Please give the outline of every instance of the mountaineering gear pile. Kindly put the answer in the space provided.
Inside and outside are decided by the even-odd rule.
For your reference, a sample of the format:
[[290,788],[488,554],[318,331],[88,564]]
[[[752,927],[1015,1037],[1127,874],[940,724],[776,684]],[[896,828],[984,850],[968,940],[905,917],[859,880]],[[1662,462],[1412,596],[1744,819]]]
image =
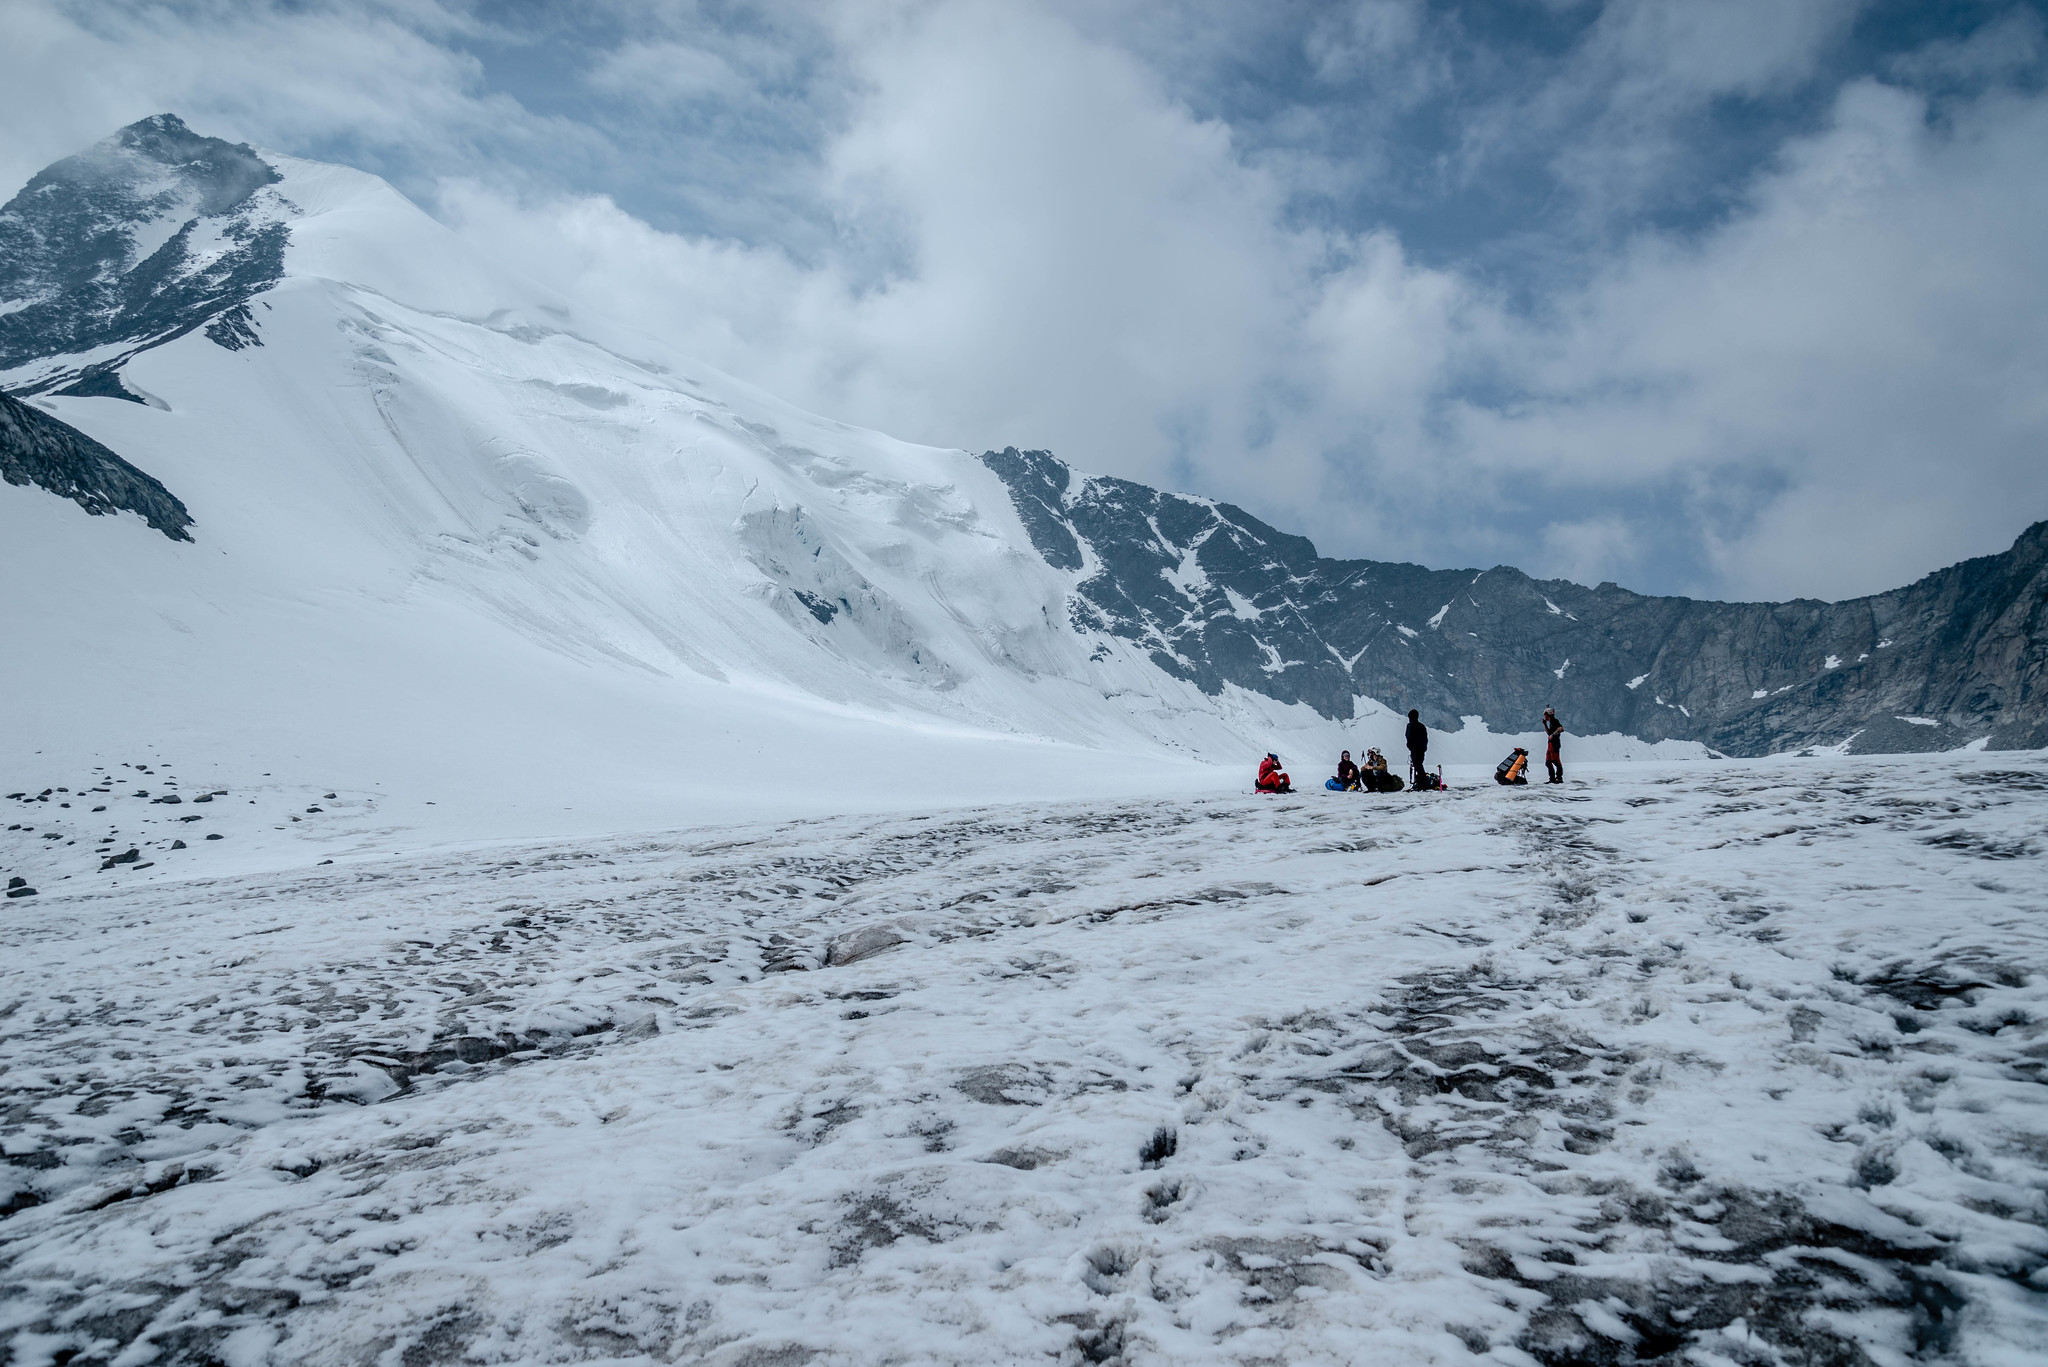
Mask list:
[[1289,777],[1281,768],[1277,754],[1269,753],[1261,763],[1259,767],[1256,787],[1258,791],[1272,793],[1288,793],[1292,791]]
[[1517,746],[1510,755],[1497,766],[1494,777],[1497,784],[1506,785],[1525,785],[1527,781],[1526,773],[1528,762],[1528,751]]
[[1426,774],[1425,761],[1429,738],[1426,726],[1420,721],[1418,709],[1409,709],[1406,733],[1406,743],[1411,759],[1411,773],[1418,789],[1424,786],[1420,781]]
[[1547,774],[1546,783],[1563,783],[1560,743],[1564,728],[1551,708],[1545,708],[1543,724],[1547,739],[1545,763]]

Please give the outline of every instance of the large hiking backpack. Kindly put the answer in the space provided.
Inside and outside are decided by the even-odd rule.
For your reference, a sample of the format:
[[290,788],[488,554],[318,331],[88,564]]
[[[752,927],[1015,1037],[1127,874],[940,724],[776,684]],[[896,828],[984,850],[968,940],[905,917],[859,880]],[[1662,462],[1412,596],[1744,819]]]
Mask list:
[[1527,784],[1526,771],[1528,763],[1528,753],[1526,749],[1518,747],[1496,767],[1495,780],[1500,785]]

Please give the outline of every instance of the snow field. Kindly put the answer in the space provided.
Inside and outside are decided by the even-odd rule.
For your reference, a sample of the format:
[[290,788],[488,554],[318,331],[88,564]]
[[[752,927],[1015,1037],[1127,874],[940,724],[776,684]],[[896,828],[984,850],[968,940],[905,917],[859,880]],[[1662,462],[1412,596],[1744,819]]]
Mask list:
[[476,850],[45,895],[8,906],[0,1033],[11,1215],[0,1226],[5,1337],[15,1362],[1309,1362],[1602,1362],[2035,1361],[2048,1338],[2043,851],[2048,783],[2039,755],[1633,768],[1557,789],[1038,804]]

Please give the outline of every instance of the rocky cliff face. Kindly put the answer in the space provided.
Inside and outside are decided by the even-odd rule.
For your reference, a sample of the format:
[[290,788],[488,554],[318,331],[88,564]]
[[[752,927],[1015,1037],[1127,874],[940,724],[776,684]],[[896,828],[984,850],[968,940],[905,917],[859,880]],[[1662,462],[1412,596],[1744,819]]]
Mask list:
[[56,418],[0,393],[0,478],[11,484],[36,486],[73,501],[93,515],[132,511],[170,539],[190,542],[192,519],[184,504],[156,480],[103,445]]
[[249,147],[193,134],[176,116],[165,114],[134,123],[81,154],[58,161],[37,175],[0,210],[0,375],[13,393],[59,392],[137,399],[120,381],[120,366],[135,353],[203,327],[216,343],[234,350],[259,342],[250,300],[280,279],[288,233],[285,205],[270,188],[280,177]]
[[2048,522],[2034,524],[2007,553],[1964,562],[1888,594],[1840,603],[1733,604],[1639,595],[1619,588],[1536,580],[1512,568],[1452,570],[1320,556],[1307,539],[1282,533],[1235,507],[1113,479],[1080,476],[1048,453],[1007,449],[981,458],[1005,481],[1037,551],[1050,565],[1076,575],[1069,606],[1075,629],[1142,643],[1160,668],[1214,693],[1227,683],[1346,719],[1359,695],[1420,712],[1431,726],[1457,728],[1463,716],[1482,715],[1495,729],[1533,729],[1545,706],[1556,706],[1570,731],[1698,740],[1728,755],[1749,755],[1845,742],[1856,752],[1953,748],[1985,736],[1996,749],[2048,745]]

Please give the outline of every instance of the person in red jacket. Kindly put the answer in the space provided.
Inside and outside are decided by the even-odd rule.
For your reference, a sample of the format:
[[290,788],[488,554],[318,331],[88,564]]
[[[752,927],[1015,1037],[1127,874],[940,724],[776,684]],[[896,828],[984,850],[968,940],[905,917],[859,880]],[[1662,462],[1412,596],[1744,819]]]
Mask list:
[[1260,764],[1256,784],[1257,789],[1262,792],[1279,793],[1291,793],[1291,785],[1289,777],[1281,768],[1277,754],[1269,753]]

